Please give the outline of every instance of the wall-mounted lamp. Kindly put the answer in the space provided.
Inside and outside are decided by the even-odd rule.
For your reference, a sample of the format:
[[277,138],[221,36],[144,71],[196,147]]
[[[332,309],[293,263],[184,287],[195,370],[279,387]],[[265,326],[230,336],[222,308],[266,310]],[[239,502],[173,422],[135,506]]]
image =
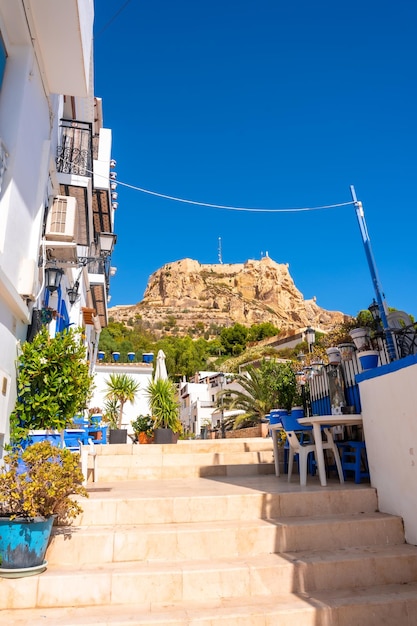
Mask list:
[[50,291],[48,292],[53,293],[59,288],[64,270],[60,268],[54,266],[50,266],[45,268],[45,287]]
[[71,305],[74,305],[77,300],[79,296],[78,290],[79,288],[79,282],[77,279],[74,284],[72,288],[67,288],[68,299]]
[[117,267],[111,266],[110,269],[110,276],[112,277],[116,275],[117,271]]
[[102,256],[109,256],[112,252],[117,240],[117,235],[113,233],[101,232],[99,235],[99,241],[100,251]]
[[112,202],[112,208],[115,210],[117,210],[118,206],[118,202]]

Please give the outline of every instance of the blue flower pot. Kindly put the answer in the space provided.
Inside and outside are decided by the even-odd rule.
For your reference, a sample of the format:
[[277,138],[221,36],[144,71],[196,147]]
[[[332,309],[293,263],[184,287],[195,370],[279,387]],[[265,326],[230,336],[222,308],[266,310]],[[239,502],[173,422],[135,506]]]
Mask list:
[[284,409],[273,409],[270,412],[269,424],[280,424],[282,416],[288,415],[288,411]]
[[28,520],[24,519],[18,519],[0,518],[0,554],[2,559],[1,568],[10,569],[19,569],[39,566],[43,564],[46,551],[53,526],[54,515],[47,519],[37,518]]
[[358,353],[358,357],[361,367],[363,371],[375,368],[378,366],[379,352],[375,350],[371,350]]

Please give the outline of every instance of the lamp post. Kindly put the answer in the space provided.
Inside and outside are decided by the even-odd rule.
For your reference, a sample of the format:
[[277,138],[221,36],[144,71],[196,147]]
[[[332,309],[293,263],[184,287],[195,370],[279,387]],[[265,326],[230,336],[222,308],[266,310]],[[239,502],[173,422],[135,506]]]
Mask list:
[[312,351],[313,345],[315,342],[315,330],[309,326],[310,327],[307,327],[305,331],[305,335],[308,346],[309,353],[313,352]]
[[221,428],[221,437],[225,439],[225,434],[224,415],[223,394],[224,376],[225,375],[221,374],[219,376],[219,382],[221,390],[220,392],[221,406],[221,420],[220,424]]
[[307,402],[305,386],[306,384],[306,375],[304,371],[299,371],[295,374],[297,382],[301,389],[301,397],[305,416],[308,416],[308,406]]
[[371,278],[374,286],[376,301],[379,311],[379,315],[385,335],[390,361],[394,361],[397,357],[393,337],[387,321],[387,308],[377,271],[376,265],[373,254],[369,234],[367,228],[363,207],[361,202],[357,200],[356,194],[353,184],[350,187],[352,198],[356,211],[357,218],[361,234],[369,269],[371,274]]

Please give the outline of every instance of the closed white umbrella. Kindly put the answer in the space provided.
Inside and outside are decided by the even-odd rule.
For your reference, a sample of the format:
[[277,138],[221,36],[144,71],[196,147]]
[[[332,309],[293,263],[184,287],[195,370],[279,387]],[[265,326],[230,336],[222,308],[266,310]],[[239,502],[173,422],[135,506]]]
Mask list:
[[158,380],[168,380],[168,375],[165,360],[166,356],[162,349],[158,351],[155,370],[154,377],[154,382]]

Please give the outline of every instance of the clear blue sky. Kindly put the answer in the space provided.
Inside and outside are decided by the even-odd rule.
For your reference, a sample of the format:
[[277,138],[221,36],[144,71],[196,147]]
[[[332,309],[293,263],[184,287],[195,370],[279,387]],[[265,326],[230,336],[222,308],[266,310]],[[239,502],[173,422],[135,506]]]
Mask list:
[[[350,184],[363,204],[376,263],[388,305],[417,315],[417,216],[416,209],[417,93],[416,60],[417,3],[413,0],[352,0],[348,2],[297,0],[95,0],[95,94],[103,99],[104,125],[113,130],[113,155],[117,162],[118,181],[176,197],[216,204],[271,209],[318,206],[351,201]],[[278,263],[288,263],[292,277],[305,298],[316,296],[320,306],[354,315],[369,305],[375,295],[353,206],[298,213],[246,213],[199,207],[157,198],[119,185],[115,229],[119,236],[111,264],[119,268],[111,283],[111,305],[139,303],[151,273],[166,263],[188,257],[205,264],[218,262],[218,240],[221,236],[223,263],[236,263],[259,258],[267,252]]]

